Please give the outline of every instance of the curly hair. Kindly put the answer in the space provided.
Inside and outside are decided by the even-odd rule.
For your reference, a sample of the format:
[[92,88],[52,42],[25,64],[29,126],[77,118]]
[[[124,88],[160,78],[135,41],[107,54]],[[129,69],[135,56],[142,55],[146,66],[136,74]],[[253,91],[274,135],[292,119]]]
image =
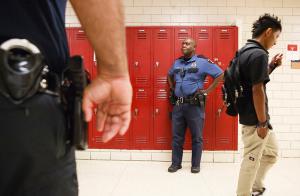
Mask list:
[[279,30],[282,31],[281,20],[276,16],[268,14],[265,14],[261,16],[260,15],[259,19],[254,22],[252,28],[252,38],[256,38],[260,36],[263,32],[269,28],[271,28],[275,31]]

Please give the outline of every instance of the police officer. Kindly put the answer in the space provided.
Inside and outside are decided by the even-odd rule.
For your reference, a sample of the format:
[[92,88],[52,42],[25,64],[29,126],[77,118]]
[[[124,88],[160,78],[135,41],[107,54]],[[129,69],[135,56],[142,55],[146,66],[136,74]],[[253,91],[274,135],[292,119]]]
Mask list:
[[[192,162],[191,173],[200,173],[200,163],[201,159],[203,142],[202,133],[204,122],[205,114],[205,96],[215,89],[218,83],[222,80],[223,76],[222,70],[208,59],[201,57],[195,55],[196,42],[191,38],[187,38],[182,43],[182,48],[181,48],[183,56],[175,61],[168,74],[168,81],[171,91],[174,91],[175,103],[172,114],[172,133],[173,137],[172,142],[172,163],[167,172],[176,172],[177,170],[182,168],[181,161],[182,163],[183,147],[186,128],[189,127],[192,137]],[[207,75],[208,75],[214,78],[213,83],[206,89],[204,89],[204,81]]]
[[268,65],[268,50],[275,45],[278,38],[282,30],[281,22],[277,17],[265,14],[253,23],[252,30],[252,39],[248,40],[245,47],[251,46],[251,47],[255,46],[255,48],[247,50],[240,55],[240,76],[244,91],[242,97],[238,99],[238,104],[239,120],[242,125],[242,138],[244,145],[244,152],[240,170],[237,191],[237,196],[249,196],[250,194],[253,196],[263,195],[266,189],[264,183],[264,179],[269,169],[273,166],[277,159],[278,155],[278,144],[271,126],[268,105],[268,100],[266,92],[266,84],[270,81],[269,74],[277,67],[281,65],[282,61],[282,54],[276,54]]
[[[5,96],[9,93],[2,90],[0,97],[0,164],[0,196],[78,196],[78,187],[74,152],[74,148],[70,144],[70,139],[66,130],[65,116],[62,106],[55,95],[50,93],[37,93],[20,103],[15,103]],[[94,105],[98,105],[97,112],[98,130],[104,131],[104,140],[108,141],[118,133],[124,134],[129,124],[132,92],[127,65],[124,22],[121,1],[91,0],[70,0],[94,49],[99,60],[99,76],[84,90],[83,107],[87,122],[91,119]],[[49,72],[59,77],[65,68],[68,61],[68,47],[65,29],[65,12],[67,0],[0,0],[0,40],[1,50],[9,49],[7,41],[14,38],[27,40],[27,44],[23,44],[23,48],[8,52],[6,61],[1,60],[0,67],[27,72],[31,66],[32,60],[29,56],[39,51],[44,57],[45,62],[48,66]],[[1,75],[0,83],[3,87],[6,83],[2,80],[5,76]],[[23,86],[22,82],[16,85]],[[27,50],[27,46],[32,48]]]

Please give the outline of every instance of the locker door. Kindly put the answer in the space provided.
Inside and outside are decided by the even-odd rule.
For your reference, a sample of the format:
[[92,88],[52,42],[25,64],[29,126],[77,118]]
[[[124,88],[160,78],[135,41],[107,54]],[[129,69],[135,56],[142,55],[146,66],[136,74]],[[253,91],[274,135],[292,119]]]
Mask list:
[[168,97],[169,91],[169,87],[167,81],[167,77],[168,71],[172,65],[174,51],[173,42],[173,28],[165,28],[153,28],[153,67],[154,89],[154,106],[153,110],[154,116],[154,128],[153,133],[154,137],[153,140],[155,149],[171,149],[171,122],[169,116],[169,112],[171,108]]
[[[91,74],[93,73],[92,55],[93,51],[91,45],[90,45],[86,36],[83,30],[79,28],[67,28],[68,44],[69,44],[70,56],[76,55],[80,55],[83,57],[85,69]],[[88,144],[90,148],[94,146],[93,140],[93,136],[94,128],[93,130],[94,124],[94,118],[89,122],[88,127]]]
[[181,48],[182,44],[182,41],[189,37],[192,37],[192,27],[175,27],[174,30],[174,40],[175,40],[174,44],[175,48],[174,55],[174,60],[182,56]]
[[153,147],[151,146],[152,136],[151,131],[153,127],[152,114],[152,101],[152,90],[149,88],[134,88],[133,101],[132,108],[131,131],[131,145],[133,149],[150,149]]
[[81,55],[83,58],[84,64],[87,71],[91,74],[93,74],[93,60],[92,62],[93,56],[93,50],[83,30],[79,28],[73,28],[73,31],[71,32],[70,53],[71,56],[76,55]]
[[[225,114],[225,109],[223,106],[222,93],[221,88],[221,84],[219,84],[216,90],[215,104],[214,111],[216,115],[215,125],[216,125],[215,133],[216,135],[215,140],[216,138],[215,145],[215,150],[237,150],[237,119],[229,116]],[[228,64],[233,57],[237,49],[237,27],[216,27],[214,30],[214,60],[217,61],[219,66],[224,70],[228,65]]]
[[[203,55],[206,57],[211,59],[213,55],[213,33],[212,28],[214,27],[209,27],[201,26],[199,27],[194,27],[193,30],[193,36],[197,44],[196,53],[197,54]],[[213,150],[214,138],[214,121],[213,110],[214,98],[215,94],[213,91],[207,98],[206,102],[205,121],[203,131],[203,149],[208,150]],[[206,79],[204,83],[204,88],[207,88],[212,82],[212,78],[210,77],[206,77]]]
[[131,65],[133,71],[132,74],[133,79],[133,83],[132,83],[134,87],[149,87],[152,85],[151,80],[151,64],[150,66],[151,58],[151,29],[147,28],[134,28],[133,33],[133,61]]
[[194,36],[193,36],[197,44],[196,53],[196,54],[200,55],[199,54],[206,56],[206,57],[211,59],[212,58],[213,50],[213,36],[212,27],[194,27],[193,32]]

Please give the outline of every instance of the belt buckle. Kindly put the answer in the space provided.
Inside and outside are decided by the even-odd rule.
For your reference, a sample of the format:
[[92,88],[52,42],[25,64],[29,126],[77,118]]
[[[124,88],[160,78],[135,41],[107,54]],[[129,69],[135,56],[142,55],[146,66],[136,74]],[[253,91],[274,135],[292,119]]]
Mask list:
[[184,102],[184,97],[178,97],[176,101],[176,105],[178,106],[179,104],[183,104]]
[[184,97],[180,97],[179,100],[179,101],[182,105],[184,102]]

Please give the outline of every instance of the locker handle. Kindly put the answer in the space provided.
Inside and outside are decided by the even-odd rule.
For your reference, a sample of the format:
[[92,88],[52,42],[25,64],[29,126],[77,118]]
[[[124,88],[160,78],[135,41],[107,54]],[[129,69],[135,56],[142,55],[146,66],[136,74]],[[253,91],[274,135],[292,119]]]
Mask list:
[[156,62],[155,65],[156,68],[160,67],[159,66],[159,62]]
[[214,60],[216,63],[219,59],[218,58],[214,58]]
[[134,111],[134,115],[137,116],[139,111],[138,112],[138,108],[135,108]]
[[134,64],[135,67],[138,67],[138,64],[140,63],[136,62]]
[[159,109],[157,107],[155,110],[155,114],[158,115],[159,113]]
[[218,113],[218,117],[222,116],[221,115],[222,109],[220,107],[217,111]]

